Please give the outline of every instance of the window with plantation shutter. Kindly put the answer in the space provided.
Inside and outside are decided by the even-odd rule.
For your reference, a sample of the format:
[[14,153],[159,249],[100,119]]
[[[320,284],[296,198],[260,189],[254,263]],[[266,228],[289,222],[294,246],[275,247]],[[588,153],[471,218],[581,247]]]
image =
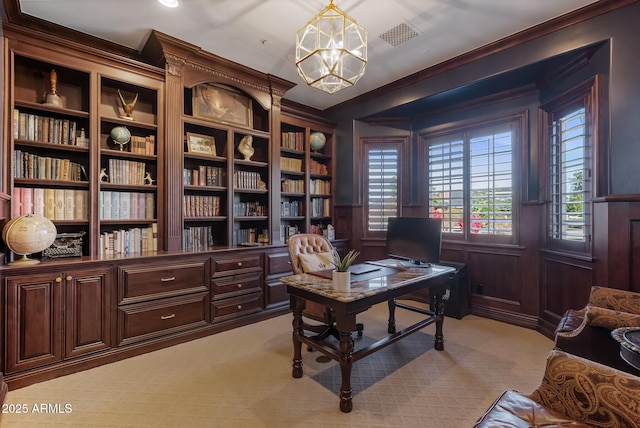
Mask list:
[[368,222],[367,227],[368,231],[386,231],[388,218],[398,216],[399,206],[398,192],[399,174],[399,149],[396,147],[386,147],[372,144],[367,147],[366,153],[367,157],[367,215]]
[[547,166],[546,223],[548,247],[552,248],[586,253],[590,252],[591,230],[591,200],[594,195],[595,184],[592,180],[595,165],[593,152],[598,150],[596,138],[598,98],[600,77],[596,76],[562,94],[541,107],[541,121],[547,125],[546,140]]
[[521,138],[522,115],[512,118],[495,119],[494,123],[484,122],[476,126],[466,125],[452,128],[446,132],[421,135],[427,168],[426,181],[429,217],[442,219],[442,231],[451,239],[480,240],[500,242],[514,242],[514,202],[516,198],[515,173],[514,168],[518,143]]

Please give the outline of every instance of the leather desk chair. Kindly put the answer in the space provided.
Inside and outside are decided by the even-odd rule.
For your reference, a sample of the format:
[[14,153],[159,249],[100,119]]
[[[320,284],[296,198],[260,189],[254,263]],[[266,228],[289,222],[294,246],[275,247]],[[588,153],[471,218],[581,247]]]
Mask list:
[[[317,234],[308,233],[306,234],[296,234],[289,237],[288,242],[288,249],[292,270],[294,274],[300,274],[313,270],[305,269],[300,254],[307,254],[332,253],[334,248],[327,238]],[[314,302],[306,301],[306,308],[302,316],[324,324],[318,325],[303,323],[304,329],[318,334],[317,339],[323,339],[331,335],[335,337],[339,340],[339,336],[334,324],[335,322],[335,316],[330,308]],[[359,337],[362,336],[363,324],[359,323],[355,327]],[[331,268],[331,265],[325,268]]]

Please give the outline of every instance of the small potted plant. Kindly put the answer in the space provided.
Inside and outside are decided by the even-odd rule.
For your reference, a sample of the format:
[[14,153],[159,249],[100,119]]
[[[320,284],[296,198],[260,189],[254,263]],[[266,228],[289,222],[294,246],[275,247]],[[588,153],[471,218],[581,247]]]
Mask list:
[[332,280],[334,288],[341,290],[345,290],[349,289],[350,283],[350,275],[349,268],[353,263],[360,252],[356,251],[352,249],[342,258],[335,248],[332,252],[332,258],[331,263],[335,268],[332,274]]

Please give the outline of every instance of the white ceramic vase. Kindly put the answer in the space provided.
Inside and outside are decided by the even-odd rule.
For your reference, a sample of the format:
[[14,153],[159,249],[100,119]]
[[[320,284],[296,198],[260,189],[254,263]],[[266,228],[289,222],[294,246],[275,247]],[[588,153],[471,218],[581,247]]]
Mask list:
[[333,271],[332,276],[332,280],[333,286],[336,290],[345,291],[350,291],[350,271],[345,272]]

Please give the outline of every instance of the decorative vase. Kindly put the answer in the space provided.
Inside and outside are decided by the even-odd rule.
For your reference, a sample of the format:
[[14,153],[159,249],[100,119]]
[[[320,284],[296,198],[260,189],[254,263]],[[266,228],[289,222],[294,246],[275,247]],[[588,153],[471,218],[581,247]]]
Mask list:
[[337,290],[344,291],[350,291],[350,271],[343,272],[337,271],[332,271],[332,278],[333,288]]

